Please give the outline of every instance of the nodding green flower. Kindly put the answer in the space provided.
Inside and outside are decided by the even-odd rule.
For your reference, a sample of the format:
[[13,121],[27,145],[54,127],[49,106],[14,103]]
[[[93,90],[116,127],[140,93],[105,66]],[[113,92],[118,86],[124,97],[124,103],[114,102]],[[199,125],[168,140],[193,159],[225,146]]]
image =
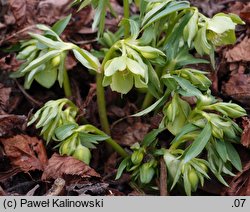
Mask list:
[[42,128],[41,133],[42,137],[49,143],[53,137],[56,141],[55,136],[55,130],[59,127],[68,123],[75,123],[75,118],[77,114],[78,110],[78,108],[69,100],[65,98],[61,99],[48,101],[41,109],[40,109],[36,112],[32,118],[28,123],[28,125],[30,125],[37,121],[36,128]]
[[148,69],[146,65],[142,63],[140,64],[139,62],[124,55],[124,56],[117,57],[113,59],[108,61],[105,65],[104,70],[104,76],[103,85],[106,86],[110,85],[111,89],[120,93],[125,94],[126,94],[132,89],[133,85],[138,88],[147,88],[148,78]]
[[[121,40],[115,43],[111,49],[115,49],[116,51],[120,51],[121,55],[113,58],[107,61],[104,66],[104,73],[103,86],[107,86],[110,85],[111,89],[122,94],[127,94],[134,86],[137,88],[147,88],[149,80],[149,69],[147,64],[153,62],[156,58],[158,59],[165,56],[164,53],[157,49],[149,46],[140,46],[138,41],[133,39],[127,39],[125,40]],[[151,72],[155,70],[150,69]]]

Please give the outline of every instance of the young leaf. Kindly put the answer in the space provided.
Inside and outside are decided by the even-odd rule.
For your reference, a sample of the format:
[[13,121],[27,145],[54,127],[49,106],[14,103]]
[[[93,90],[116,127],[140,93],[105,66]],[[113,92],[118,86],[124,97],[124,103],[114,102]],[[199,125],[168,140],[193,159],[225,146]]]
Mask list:
[[57,35],[60,35],[64,30],[68,24],[72,16],[70,13],[69,15],[62,19],[56,22],[51,28]]
[[123,172],[128,165],[130,160],[129,156],[128,158],[125,158],[120,164],[118,168],[117,174],[115,180],[118,180],[121,176]]
[[202,152],[206,145],[209,140],[210,140],[212,132],[211,124],[208,122],[205,127],[201,132],[199,135],[193,142],[185,151],[183,155],[183,161],[186,163],[197,156]]
[[242,171],[242,166],[240,157],[238,153],[235,149],[233,145],[231,143],[227,142],[225,142],[226,148],[227,148],[228,158],[233,165],[238,171]]
[[[146,14],[144,19],[142,23],[144,29],[156,21],[157,21],[162,18],[174,12],[188,8],[190,6],[188,1],[187,1],[174,2],[170,1],[163,10],[156,14],[155,11],[152,16],[146,19],[147,14]],[[153,12],[153,10],[150,11]],[[166,2],[168,3],[168,1]]]

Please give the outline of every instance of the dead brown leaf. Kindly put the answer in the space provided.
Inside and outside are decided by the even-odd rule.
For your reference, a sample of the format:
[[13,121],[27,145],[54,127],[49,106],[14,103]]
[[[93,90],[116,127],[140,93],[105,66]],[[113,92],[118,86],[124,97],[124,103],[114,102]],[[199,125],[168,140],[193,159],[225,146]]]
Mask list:
[[231,187],[226,188],[222,195],[239,196],[249,196],[250,194],[250,162],[248,162],[244,167],[242,172],[239,172],[233,179],[229,185]]
[[6,111],[9,105],[10,94],[11,94],[12,89],[9,87],[4,87],[4,85],[0,83],[0,114],[4,114]]
[[[117,130],[113,137],[121,144],[125,146],[130,146],[137,142],[141,142],[146,134],[147,134],[150,128],[150,125],[145,123],[137,122],[132,125],[133,126],[129,125],[125,128],[121,128],[119,132]],[[118,123],[117,128],[119,125]],[[118,133],[120,134],[117,134]]]
[[10,158],[11,162],[11,164],[15,166],[20,167],[21,171],[28,172],[32,170],[43,170],[47,163],[47,156],[45,148],[42,141],[37,139],[36,137],[31,137],[27,135],[16,135],[16,136],[9,138],[4,138],[0,139],[0,142],[3,144],[6,155]]
[[24,127],[24,125],[26,121],[26,116],[22,115],[22,116],[17,115],[13,115],[9,114],[11,115],[0,115],[0,137],[6,136],[10,136],[14,134],[15,131],[22,131]]
[[243,119],[243,129],[244,129],[242,134],[241,141],[242,145],[248,148],[250,147],[250,119],[245,117]]
[[231,49],[227,51],[224,52],[224,55],[228,62],[233,62],[246,61],[250,61],[250,39],[247,37],[245,37],[242,41],[242,42],[235,46]]
[[50,159],[49,158],[48,164],[42,176],[42,180],[55,179],[59,178],[63,178],[64,175],[76,175],[80,177],[81,178],[100,177],[100,175],[93,169],[89,166],[83,162],[76,159],[70,156],[61,156],[55,153],[55,155],[54,153]]
[[231,77],[228,82],[224,83],[224,84],[222,87],[222,92],[227,95],[231,97],[232,99],[236,100],[242,104],[246,107],[250,108],[250,77],[246,74],[242,74],[238,73],[231,76]]

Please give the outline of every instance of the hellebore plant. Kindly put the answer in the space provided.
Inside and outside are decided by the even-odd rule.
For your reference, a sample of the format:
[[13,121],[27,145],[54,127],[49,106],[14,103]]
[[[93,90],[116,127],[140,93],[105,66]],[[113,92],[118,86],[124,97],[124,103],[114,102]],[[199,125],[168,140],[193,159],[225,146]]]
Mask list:
[[[224,103],[213,97],[210,90],[211,82],[207,77],[207,72],[192,68],[191,64],[208,63],[210,62],[199,57],[206,55],[210,56],[211,65],[215,67],[214,53],[217,46],[232,44],[236,41],[235,30],[236,24],[245,24],[239,17],[233,14],[220,13],[211,18],[206,17],[198,11],[196,7],[191,7],[188,1],[164,0],[149,0],[123,1],[124,11],[124,17],[116,32],[104,31],[106,12],[116,15],[108,0],[75,0],[72,5],[79,5],[79,10],[91,5],[96,11],[92,28],[98,28],[98,40],[101,48],[90,53],[74,44],[62,41],[59,36],[68,24],[71,15],[60,21],[50,28],[41,24],[37,26],[44,34],[30,33],[31,40],[23,42],[17,58],[24,61],[17,72],[13,73],[12,77],[25,77],[24,88],[29,89],[34,79],[43,86],[49,88],[58,80],[60,86],[64,88],[66,97],[71,96],[70,83],[65,66],[65,60],[69,51],[72,51],[76,59],[86,68],[95,71],[96,76],[98,109],[102,131],[90,124],[79,126],[75,119],[78,111],[77,107],[66,98],[47,102],[41,109],[36,112],[28,124],[36,123],[36,128],[41,128],[41,134],[47,142],[54,141],[61,155],[70,155],[89,164],[91,157],[91,149],[96,147],[100,141],[104,141],[111,145],[124,159],[119,166],[116,179],[120,177],[124,171],[130,173],[133,181],[143,188],[156,188],[157,180],[161,174],[160,161],[164,161],[168,174],[166,185],[171,191],[174,187],[183,188],[188,196],[199,187],[204,185],[205,179],[209,180],[212,173],[222,184],[228,186],[223,176],[234,176],[234,168],[240,172],[242,167],[240,158],[233,144],[239,144],[242,129],[236,124],[235,119],[246,115],[246,111],[238,105],[233,103]],[[163,117],[158,129],[150,131],[142,141],[131,146],[131,151],[127,152],[110,137],[110,130],[106,111],[104,90],[105,86],[110,86],[111,90],[125,95],[134,88],[143,88],[146,92],[144,101],[140,107],[144,110],[132,116],[142,116],[153,111],[162,113]],[[138,5],[140,15],[130,16],[129,6],[134,3]],[[158,140],[158,136],[162,131],[167,131],[173,136],[162,140]],[[93,54],[100,55],[99,61]]]

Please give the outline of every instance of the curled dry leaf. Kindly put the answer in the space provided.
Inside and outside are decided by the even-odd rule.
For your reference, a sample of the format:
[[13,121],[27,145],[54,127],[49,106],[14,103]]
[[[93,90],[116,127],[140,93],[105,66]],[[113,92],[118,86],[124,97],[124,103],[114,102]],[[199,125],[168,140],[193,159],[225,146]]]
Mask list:
[[249,52],[250,46],[250,39],[247,37],[245,37],[242,41],[242,42],[235,46],[231,49],[227,51],[224,52],[224,55],[228,62],[233,62],[246,61],[250,61],[250,50]]
[[31,171],[32,170],[43,170],[47,163],[47,158],[46,151],[44,147],[43,142],[35,137],[31,137],[26,135],[17,135],[11,138],[1,138],[0,141],[3,144],[6,155],[10,158],[12,166],[13,165],[19,167],[22,171],[27,172]]
[[230,187],[227,188],[222,194],[222,195],[239,196],[249,196],[250,194],[250,162],[248,162],[244,167],[243,171],[237,174],[233,179],[229,185]]
[[243,129],[244,129],[242,134],[241,141],[242,145],[248,148],[250,148],[250,119],[245,117],[243,119]]
[[24,125],[26,121],[26,116],[22,115],[13,115],[9,114],[11,115],[0,115],[0,137],[6,136],[10,136],[14,134],[16,130],[17,131],[22,131],[24,127]]
[[51,158],[49,159],[48,164],[42,176],[42,180],[55,179],[59,178],[63,178],[64,175],[76,175],[82,178],[99,177],[101,176],[93,169],[86,164],[70,156],[59,156],[57,153],[53,154]]

